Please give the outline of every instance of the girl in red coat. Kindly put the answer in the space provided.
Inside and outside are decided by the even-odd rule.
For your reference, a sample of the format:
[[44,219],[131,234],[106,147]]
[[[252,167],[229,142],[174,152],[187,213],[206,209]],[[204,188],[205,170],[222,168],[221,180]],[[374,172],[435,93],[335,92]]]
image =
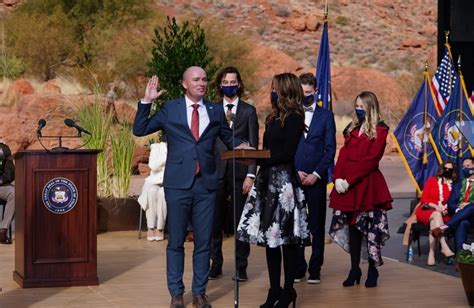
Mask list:
[[389,237],[388,224],[386,211],[392,208],[391,204],[393,200],[388,189],[386,182],[379,168],[379,163],[384,153],[389,128],[380,119],[378,100],[374,93],[365,91],[357,96],[355,102],[355,110],[352,121],[344,131],[345,142],[339,153],[338,159],[334,171],[335,187],[330,195],[330,207],[334,209],[334,213],[329,233],[337,244],[350,253],[351,261],[351,269],[347,279],[342,283],[345,287],[360,283],[361,273],[359,265],[363,237],[366,241],[369,261],[368,273],[365,287],[375,287],[379,276],[376,266],[383,264],[381,253],[381,247]]
[[[446,223],[451,217],[448,213],[447,207],[446,205],[451,193],[452,184],[456,179],[457,177],[455,164],[448,160],[438,167],[436,176],[429,178],[424,185],[423,191],[420,202],[415,211],[416,217],[418,222],[424,224],[430,224],[430,229],[434,229]],[[434,249],[436,244],[436,240],[430,232],[429,239],[429,246],[430,248],[427,263],[430,267],[435,265],[435,256]],[[441,251],[447,258],[447,264],[452,263],[452,258],[454,254],[448,246],[444,237],[439,238],[441,246]]]

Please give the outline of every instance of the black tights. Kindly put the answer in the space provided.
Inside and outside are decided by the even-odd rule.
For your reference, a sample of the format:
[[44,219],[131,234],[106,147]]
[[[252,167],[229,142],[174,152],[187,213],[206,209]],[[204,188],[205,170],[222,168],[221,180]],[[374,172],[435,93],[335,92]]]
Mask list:
[[[360,262],[361,254],[362,238],[363,234],[357,229],[355,225],[350,225],[349,228],[349,245],[351,261],[351,270],[358,270]],[[371,268],[375,269],[375,263],[369,256],[369,269]]]
[[275,290],[280,288],[281,265],[282,257],[282,249],[283,251],[283,262],[285,278],[284,287],[285,289],[289,290],[293,289],[293,284],[296,277],[297,247],[297,245],[285,245],[275,248],[266,248],[266,257],[269,276],[270,282],[270,288]]

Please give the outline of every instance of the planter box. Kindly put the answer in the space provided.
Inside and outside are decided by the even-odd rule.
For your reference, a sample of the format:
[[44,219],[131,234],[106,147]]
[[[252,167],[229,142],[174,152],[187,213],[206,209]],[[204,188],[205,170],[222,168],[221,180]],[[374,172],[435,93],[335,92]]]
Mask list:
[[[133,198],[97,198],[97,232],[120,231],[137,230],[141,208],[137,200]],[[142,229],[146,231],[146,218],[143,212],[142,219]]]
[[474,306],[474,264],[460,263],[458,263],[459,268],[461,275],[462,281],[466,296],[468,300],[469,304],[469,306]]

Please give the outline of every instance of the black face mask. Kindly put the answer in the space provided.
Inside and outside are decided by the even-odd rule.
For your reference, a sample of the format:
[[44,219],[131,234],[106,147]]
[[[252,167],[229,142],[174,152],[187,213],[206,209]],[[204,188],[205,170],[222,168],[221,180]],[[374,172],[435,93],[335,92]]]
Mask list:
[[450,178],[448,179],[452,178],[454,170],[455,169],[449,168],[444,168],[442,176],[445,178]]
[[309,96],[305,96],[304,100],[303,105],[307,107],[312,105],[314,101],[314,95],[307,95]]
[[462,169],[464,177],[467,178],[469,178],[473,173],[474,175],[474,168],[469,168],[463,167]]

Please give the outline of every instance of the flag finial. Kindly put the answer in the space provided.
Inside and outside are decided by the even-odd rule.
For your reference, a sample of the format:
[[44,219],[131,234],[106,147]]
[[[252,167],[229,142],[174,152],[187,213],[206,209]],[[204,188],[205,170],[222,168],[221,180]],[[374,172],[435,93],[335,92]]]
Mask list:
[[426,73],[428,70],[428,61],[425,61],[424,70]]
[[327,20],[328,16],[328,1],[326,0],[324,8],[324,19]]
[[461,55],[459,55],[458,58],[457,63],[458,67],[458,71],[461,72]]
[[445,32],[445,44],[448,44],[449,42],[449,36],[450,32],[451,31],[447,30]]

